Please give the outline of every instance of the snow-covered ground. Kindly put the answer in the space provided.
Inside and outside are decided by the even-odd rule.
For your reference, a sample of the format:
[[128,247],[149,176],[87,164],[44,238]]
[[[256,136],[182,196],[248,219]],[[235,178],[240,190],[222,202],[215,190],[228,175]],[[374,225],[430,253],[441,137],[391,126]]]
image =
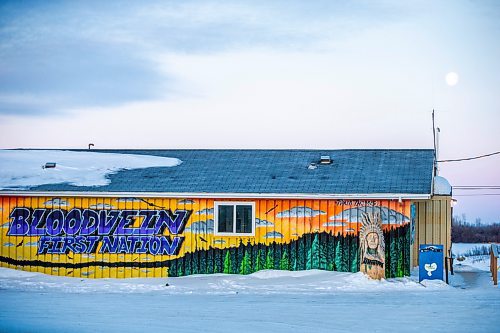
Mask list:
[[469,256],[475,253],[481,252],[485,254],[485,250],[488,254],[491,247],[491,245],[490,244],[482,243],[453,243],[452,246],[452,252],[455,258],[461,256]]
[[500,290],[492,284],[488,271],[461,263],[449,286],[439,281],[426,281],[418,283],[418,272],[414,271],[412,277],[376,281],[370,280],[360,273],[344,273],[313,270],[299,272],[277,271],[261,271],[247,276],[218,274],[162,279],[82,279],[50,276],[0,268],[0,332],[144,332],[150,330],[162,332],[334,332],[495,332],[500,326]]
[[[110,181],[105,177],[122,169],[133,169],[153,167],[170,167],[178,165],[182,162],[175,158],[142,155],[107,153],[66,151],[62,150],[0,150],[0,189],[23,188],[46,184],[68,183],[79,186],[100,186],[107,185]],[[48,169],[41,168],[48,162],[55,162],[57,167]]]
[[488,254],[490,250],[491,246],[490,244],[480,243],[454,243],[452,246],[452,252],[455,258],[454,263],[454,269],[459,271],[462,270],[472,270],[489,271],[490,267],[490,258]]

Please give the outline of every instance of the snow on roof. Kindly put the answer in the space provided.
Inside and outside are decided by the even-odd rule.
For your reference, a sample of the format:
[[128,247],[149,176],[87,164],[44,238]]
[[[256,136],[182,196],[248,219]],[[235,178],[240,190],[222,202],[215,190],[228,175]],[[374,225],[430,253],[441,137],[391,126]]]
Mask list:
[[[0,150],[0,189],[22,189],[47,184],[56,184],[65,183],[77,186],[102,186],[111,183],[107,176],[124,169],[137,169],[153,167],[171,167],[179,165],[182,161],[176,158],[129,154],[82,152],[58,150]],[[56,168],[41,168],[48,162],[56,162]]]
[[434,179],[434,195],[451,195],[452,191],[452,188],[449,182],[443,177],[439,176],[435,176]]
[[[92,158],[83,157],[82,152],[90,153],[86,150],[63,152],[80,156],[85,162],[97,160],[97,154],[106,154],[104,170],[114,167],[105,178],[99,177],[100,181],[81,182],[81,172],[77,173],[78,181],[64,182],[55,178],[57,182],[31,183],[39,174],[46,175],[51,171],[60,170],[61,161],[56,160],[45,154],[34,164],[35,176],[22,181],[18,179],[12,186],[12,175],[8,175],[7,180],[14,192],[27,192],[136,193],[186,193],[203,194],[218,193],[266,195],[284,194],[289,195],[350,195],[355,196],[373,194],[378,196],[403,194],[423,196],[431,196],[434,161],[434,151],[430,149],[356,149],[334,150],[293,150],[195,149],[173,149],[169,150],[92,150]],[[323,154],[332,157],[333,164],[318,164],[316,169],[309,169],[310,163],[317,163]],[[149,167],[159,166],[164,162],[169,166],[172,158],[183,162],[176,167]],[[55,169],[45,170],[40,169],[47,162],[59,162]],[[123,163],[135,158],[142,162],[130,166]],[[28,154],[42,154],[41,151],[32,150]],[[92,184],[91,186],[73,185],[75,184]],[[125,170],[132,167],[140,169]]]

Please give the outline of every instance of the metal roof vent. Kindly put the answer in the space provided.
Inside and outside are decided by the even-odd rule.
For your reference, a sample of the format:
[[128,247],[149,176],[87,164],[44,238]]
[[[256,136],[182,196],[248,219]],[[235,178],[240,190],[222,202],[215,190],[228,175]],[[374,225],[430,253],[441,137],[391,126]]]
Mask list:
[[332,162],[331,157],[328,155],[322,155],[320,158],[320,164],[331,164]]
[[316,163],[313,163],[312,161],[308,167],[309,170],[313,170],[318,168],[317,167]]

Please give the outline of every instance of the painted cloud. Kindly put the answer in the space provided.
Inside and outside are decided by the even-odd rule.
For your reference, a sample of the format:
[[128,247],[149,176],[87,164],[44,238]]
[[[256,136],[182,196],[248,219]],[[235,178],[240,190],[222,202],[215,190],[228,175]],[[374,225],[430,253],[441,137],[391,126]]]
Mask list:
[[97,204],[89,206],[89,208],[94,209],[114,209],[115,207],[111,205],[104,203],[100,203],[98,204]]
[[347,222],[337,221],[334,222],[332,221],[328,222],[327,222],[322,225],[325,227],[341,227],[345,225],[346,223]]
[[261,227],[272,226],[275,225],[271,222],[266,220],[262,220],[262,219],[257,218],[255,219],[256,221],[256,227]]
[[372,214],[377,212],[381,214],[383,224],[400,224],[405,223],[411,221],[408,217],[392,209],[386,207],[376,206],[371,207],[353,208],[347,209],[336,215],[330,217],[329,219],[332,221],[357,222],[361,222],[362,220],[363,213]]
[[3,224],[2,223],[1,228],[9,228],[10,226],[10,222],[7,222]]
[[3,246],[8,247],[13,247],[16,245],[10,242],[7,243],[4,243]]
[[203,220],[192,222],[190,226],[186,228],[185,229],[186,232],[190,232],[194,234],[202,234],[213,233],[214,231],[214,221],[213,219],[209,219],[205,221]]
[[178,204],[182,205],[183,204],[195,204],[195,201],[191,199],[180,199],[182,200],[178,200]]
[[264,238],[268,239],[271,238],[282,238],[284,237],[283,234],[280,233],[276,231],[271,231],[273,232],[269,232],[264,235]]
[[37,246],[38,244],[38,242],[36,241],[31,242],[25,243],[25,245],[23,246],[30,247]]
[[195,212],[196,215],[213,215],[214,211],[214,209],[212,208],[206,208]]
[[58,198],[54,198],[45,202],[44,203],[45,206],[68,206],[69,204],[66,200]]
[[116,199],[116,202],[126,202],[124,203],[131,202],[142,202],[143,200],[138,198],[130,197],[124,197]]
[[320,215],[324,215],[327,213],[326,212],[319,210],[313,210],[312,208],[303,206],[297,206],[299,207],[294,207],[289,210],[287,210],[280,212],[276,214],[276,217],[280,218],[291,217],[314,217]]

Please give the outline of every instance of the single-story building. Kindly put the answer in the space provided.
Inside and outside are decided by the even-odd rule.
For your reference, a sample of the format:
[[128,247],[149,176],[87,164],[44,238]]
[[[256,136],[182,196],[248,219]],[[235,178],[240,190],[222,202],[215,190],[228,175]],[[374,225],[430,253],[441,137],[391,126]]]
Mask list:
[[[79,175],[79,164],[94,159],[89,157],[60,161],[49,153],[33,179],[49,179],[43,182],[31,182],[19,176],[0,175],[0,186],[0,266],[57,275],[89,278],[160,277],[218,273],[248,274],[263,269],[299,270],[316,269],[352,272],[363,271],[376,278],[409,275],[411,266],[417,266],[418,244],[443,244],[448,251],[451,246],[451,188],[444,178],[435,176],[435,153],[429,149],[353,149],[347,150],[113,150],[71,151],[73,155],[108,156],[139,159],[153,156],[178,161],[167,166],[146,166],[112,170],[105,177],[106,182],[84,182],[95,175],[92,165]],[[62,175],[73,173],[80,181],[67,180]],[[26,155],[35,152],[45,158],[44,151],[23,151]]]

